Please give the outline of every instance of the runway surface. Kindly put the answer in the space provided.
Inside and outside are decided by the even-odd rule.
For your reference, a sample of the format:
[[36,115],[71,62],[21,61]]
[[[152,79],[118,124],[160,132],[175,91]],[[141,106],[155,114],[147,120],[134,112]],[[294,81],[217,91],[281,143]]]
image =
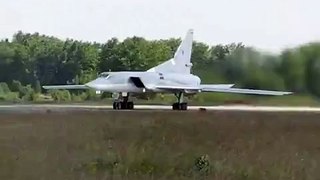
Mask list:
[[[63,104],[54,104],[20,105],[0,105],[0,112],[24,112],[45,111],[49,110],[58,111],[67,111],[88,110],[112,110],[112,106],[108,105],[85,105],[69,104],[71,105]],[[320,107],[299,107],[277,106],[279,107],[271,106],[258,106],[236,105],[225,105],[221,106],[188,106],[188,110],[198,110],[203,109],[211,111],[251,111],[272,112],[320,112]],[[150,110],[154,111],[159,110],[171,110],[171,106],[161,105],[135,105],[135,110]]]

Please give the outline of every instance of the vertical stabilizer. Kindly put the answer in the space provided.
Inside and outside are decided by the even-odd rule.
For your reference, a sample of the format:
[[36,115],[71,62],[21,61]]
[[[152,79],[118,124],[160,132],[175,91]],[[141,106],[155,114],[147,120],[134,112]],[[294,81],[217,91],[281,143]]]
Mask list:
[[193,30],[189,30],[184,40],[183,40],[175,53],[174,58],[175,63],[180,64],[180,65],[186,67],[190,67],[185,69],[189,69],[189,72],[190,74],[191,62],[192,44],[193,42]]
[[191,69],[192,65],[191,60],[191,56],[193,40],[193,31],[191,28],[187,33],[186,37],[183,39],[176,52],[173,58],[159,65],[148,70],[148,72],[156,72],[169,73],[173,73],[190,74]]

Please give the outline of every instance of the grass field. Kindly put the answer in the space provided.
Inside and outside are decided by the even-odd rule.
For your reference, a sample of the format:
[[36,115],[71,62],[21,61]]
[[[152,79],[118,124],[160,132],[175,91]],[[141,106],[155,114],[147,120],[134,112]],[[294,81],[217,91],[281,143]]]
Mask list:
[[169,111],[161,112],[130,111],[121,113],[112,111],[82,112],[51,112],[36,114],[16,114],[4,113],[0,114],[0,179],[22,179],[26,180],[43,179],[164,179],[238,179],[242,180],[251,179],[284,179],[311,180],[320,178],[320,114],[294,113],[231,112],[173,112]]

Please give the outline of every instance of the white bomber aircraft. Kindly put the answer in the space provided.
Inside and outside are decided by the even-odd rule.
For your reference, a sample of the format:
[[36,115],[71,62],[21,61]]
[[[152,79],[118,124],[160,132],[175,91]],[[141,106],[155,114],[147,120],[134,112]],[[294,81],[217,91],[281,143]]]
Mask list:
[[132,72],[133,71],[110,72],[104,72],[100,74],[98,78],[83,85],[61,85],[43,86],[44,89],[93,89],[99,92],[110,92],[120,94],[115,100],[113,104],[113,109],[134,109],[134,103],[129,100],[129,93],[143,93],[147,92],[162,93],[173,93],[177,98],[177,102],[172,105],[172,110],[187,110],[187,103],[182,101],[184,100],[183,95],[186,94],[193,94],[201,92],[212,92],[235,93],[247,94],[266,95],[275,95],[275,96],[291,94],[291,92],[261,90],[247,89],[233,88],[234,84],[201,84],[201,80],[198,76],[191,74],[190,70],[192,66],[191,57],[193,38],[193,30],[189,30],[185,38],[181,43],[176,52],[173,58],[161,64],[146,71]]

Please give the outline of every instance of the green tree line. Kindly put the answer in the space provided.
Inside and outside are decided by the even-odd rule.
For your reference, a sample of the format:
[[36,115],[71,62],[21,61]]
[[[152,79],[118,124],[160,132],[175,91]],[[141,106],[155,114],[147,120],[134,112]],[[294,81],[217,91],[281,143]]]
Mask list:
[[[0,41],[0,78],[1,86],[0,95],[10,91],[19,92],[19,98],[29,95],[27,92],[33,92],[40,93],[44,90],[40,86],[51,84],[83,84],[94,78],[100,73],[105,71],[140,70],[146,70],[172,57],[181,40],[172,38],[163,40],[147,40],[141,37],[131,37],[119,42],[118,38],[113,38],[104,43],[86,42],[70,39],[62,40],[57,38],[36,33],[31,34],[19,31],[10,39],[5,39]],[[238,87],[272,89],[277,90],[290,90],[298,93],[302,93],[320,96],[320,43],[310,43],[294,48],[284,50],[279,54],[271,54],[260,52],[251,47],[246,47],[241,43],[221,44],[212,46],[201,42],[194,42],[192,55],[193,69],[193,73],[199,75],[205,83],[235,83]]]

